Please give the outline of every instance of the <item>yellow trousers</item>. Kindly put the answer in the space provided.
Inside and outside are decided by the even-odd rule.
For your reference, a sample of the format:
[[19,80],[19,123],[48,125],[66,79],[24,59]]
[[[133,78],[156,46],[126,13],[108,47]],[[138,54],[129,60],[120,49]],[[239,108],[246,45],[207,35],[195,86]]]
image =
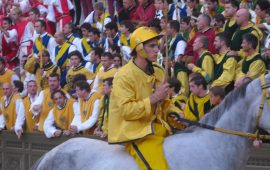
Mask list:
[[164,155],[162,146],[164,137],[167,136],[167,131],[164,127],[159,124],[154,124],[154,134],[146,136],[145,138],[126,144],[126,149],[129,154],[134,158],[141,170],[168,170],[169,168]]

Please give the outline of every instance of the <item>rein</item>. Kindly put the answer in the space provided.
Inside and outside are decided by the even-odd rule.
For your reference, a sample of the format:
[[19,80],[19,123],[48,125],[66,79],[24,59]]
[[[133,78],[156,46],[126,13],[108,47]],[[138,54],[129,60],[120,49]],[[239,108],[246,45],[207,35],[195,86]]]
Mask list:
[[[220,128],[202,123],[196,121],[192,121],[181,117],[180,116],[179,114],[175,112],[171,112],[167,117],[176,118],[178,122],[179,121],[183,123],[187,123],[190,127],[191,125],[199,127],[206,129],[215,131],[227,134],[235,135],[239,136],[244,137],[259,139],[263,139],[270,140],[270,135],[263,135],[259,134],[259,129],[258,131],[259,126],[259,122],[262,115],[265,101],[266,99],[269,107],[270,107],[270,96],[267,90],[269,87],[270,89],[270,83],[266,83],[266,81],[264,76],[263,74],[260,78],[262,93],[262,98],[260,104],[258,113],[256,119],[256,129],[257,129],[255,133],[241,132],[238,131],[221,128]],[[177,130],[181,130],[183,129],[172,127],[172,129]]]

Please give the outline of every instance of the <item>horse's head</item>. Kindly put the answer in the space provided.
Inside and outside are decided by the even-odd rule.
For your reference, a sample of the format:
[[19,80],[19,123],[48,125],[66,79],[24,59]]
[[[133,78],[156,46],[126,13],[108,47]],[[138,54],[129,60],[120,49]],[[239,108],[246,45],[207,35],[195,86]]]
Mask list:
[[[264,81],[262,76],[261,78],[260,76],[260,80],[256,80],[259,81],[255,83],[260,83],[260,93],[256,93],[257,91],[258,90],[254,90],[254,93],[258,96],[260,96],[259,101],[260,99],[260,108],[262,108],[262,111],[261,116],[258,121],[258,123],[259,127],[265,130],[269,133],[270,133],[270,73],[269,73],[265,76],[264,77],[265,78]],[[259,108],[255,108],[257,109],[256,116],[257,118],[260,113],[260,109]],[[258,97],[256,100],[256,103],[258,103]]]

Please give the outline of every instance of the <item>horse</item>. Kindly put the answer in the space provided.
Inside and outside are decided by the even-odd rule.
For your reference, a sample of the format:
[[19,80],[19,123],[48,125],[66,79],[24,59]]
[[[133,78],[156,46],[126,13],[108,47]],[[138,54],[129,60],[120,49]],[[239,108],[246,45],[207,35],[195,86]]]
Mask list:
[[[250,154],[252,146],[252,142],[249,138],[228,134],[226,134],[197,127],[189,127],[187,129],[165,138],[163,144],[164,153],[168,164],[171,170],[198,170],[202,169],[215,170],[240,170],[244,169]],[[126,153],[123,145],[113,144],[98,140],[83,138],[73,138],[59,145],[47,153],[36,162],[31,170],[77,170],[81,169],[86,170],[138,170],[139,168],[133,158]],[[200,122],[217,127],[242,132],[254,133],[257,127],[256,120],[260,104],[264,96],[259,79],[255,79],[250,83],[244,85],[228,94],[220,105],[204,116]],[[258,122],[258,126],[270,133],[270,107],[266,101],[262,103],[263,106],[261,118]],[[270,84],[270,74],[267,74],[264,79]],[[265,89],[267,90],[269,94],[269,89]]]

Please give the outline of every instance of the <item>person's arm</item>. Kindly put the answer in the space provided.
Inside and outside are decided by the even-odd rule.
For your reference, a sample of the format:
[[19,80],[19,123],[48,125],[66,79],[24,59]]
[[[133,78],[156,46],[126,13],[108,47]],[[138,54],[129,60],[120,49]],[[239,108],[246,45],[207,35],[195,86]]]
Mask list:
[[126,120],[130,120],[130,121],[144,118],[148,118],[151,116],[152,112],[152,108],[150,98],[150,96],[143,98],[145,99],[135,100],[136,92],[132,84],[133,83],[128,80],[126,80],[124,76],[121,76],[117,77],[117,84],[114,84],[114,87],[113,92],[114,100],[117,104],[116,105],[120,107],[119,110],[121,110],[121,116]]
[[50,55],[50,56],[54,55],[54,51],[56,46],[57,46],[57,44],[54,38],[55,37],[51,37],[48,44],[47,49]]
[[34,74],[35,67],[36,61],[37,59],[33,56],[29,58],[28,58],[25,65],[24,64],[24,69],[28,72],[32,74]]
[[44,91],[41,91],[38,96],[36,100],[31,104],[30,109],[30,110],[33,114],[34,115],[36,116],[40,113],[42,106],[44,95]]
[[207,81],[207,82],[211,82],[209,81],[213,80],[214,72],[214,63],[213,59],[209,56],[205,56],[204,60],[203,61],[201,69],[200,67],[195,66],[192,68],[192,72],[194,72],[202,74]]
[[219,86],[223,88],[224,88],[230,84],[234,79],[236,72],[237,65],[237,61],[232,57],[230,58],[224,63],[223,68],[223,72],[221,76],[213,82],[211,86],[213,87],[214,86]]
[[93,11],[85,18],[84,23],[88,23],[92,25],[93,23],[93,17],[94,11]]
[[92,128],[96,123],[98,119],[99,111],[98,106],[99,108],[99,100],[96,100],[94,103],[92,114],[89,118],[89,119],[82,123],[80,124],[82,125],[78,126],[78,131],[82,131]]
[[187,46],[187,43],[184,41],[179,41],[177,44],[176,49],[174,55],[175,62],[176,60],[177,62],[179,57],[183,57],[185,53],[185,50]]
[[188,96],[189,92],[189,88],[188,75],[186,72],[181,71],[177,74],[177,78],[181,83],[181,91],[185,94],[183,95]]
[[17,101],[16,99],[16,120],[14,130],[15,128],[15,132],[19,132],[17,131],[22,130],[22,127],[24,123],[25,119],[25,111],[22,99],[18,99]]
[[5,127],[5,123],[4,114],[2,112],[2,106],[0,101],[0,130],[3,130]]
[[76,46],[75,45],[71,45],[69,48],[69,51],[68,52],[70,53],[77,50]]
[[73,42],[74,42],[74,44],[79,52],[83,55],[82,42],[80,38],[75,38]]
[[79,128],[78,127],[82,124],[80,112],[80,106],[78,102],[76,102],[73,104],[74,116],[70,126],[72,127],[72,126],[74,127],[75,125],[77,129],[76,133],[80,132],[78,130]]
[[264,73],[266,69],[265,64],[262,60],[256,60],[258,61],[253,61],[255,62],[251,63],[247,76],[251,78],[252,79],[254,79],[258,77],[263,74],[264,74]]
[[94,80],[93,87],[93,89],[92,87],[93,92],[97,92],[98,91],[98,87],[99,81],[98,75],[97,74]]
[[55,120],[54,119],[53,113],[53,109],[51,110],[50,111],[44,123],[44,132],[47,138],[50,138],[54,137],[54,133],[58,130],[53,126]]

